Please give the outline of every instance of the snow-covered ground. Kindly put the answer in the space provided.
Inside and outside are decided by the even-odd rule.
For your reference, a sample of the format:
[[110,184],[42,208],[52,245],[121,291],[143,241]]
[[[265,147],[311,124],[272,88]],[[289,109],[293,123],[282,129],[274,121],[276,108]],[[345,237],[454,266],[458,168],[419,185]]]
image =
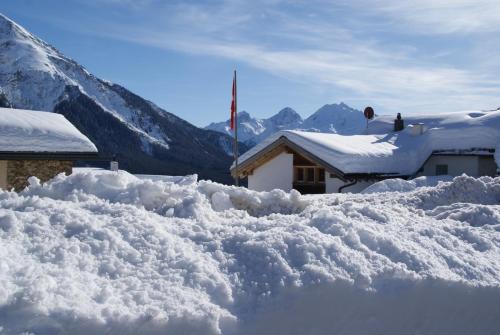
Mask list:
[[101,170],[82,170],[68,177],[60,175],[44,186],[32,178],[30,187],[19,194],[0,190],[0,334],[255,334],[498,334],[500,324],[500,179],[460,177],[429,187],[416,187],[407,192],[307,196],[279,191],[261,193],[189,178],[183,180],[138,178],[125,172],[112,172]]

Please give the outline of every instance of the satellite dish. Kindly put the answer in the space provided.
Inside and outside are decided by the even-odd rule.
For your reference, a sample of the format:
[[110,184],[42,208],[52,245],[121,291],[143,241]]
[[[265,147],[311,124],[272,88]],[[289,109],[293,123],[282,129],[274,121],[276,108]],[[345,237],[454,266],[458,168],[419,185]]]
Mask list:
[[364,115],[367,120],[369,120],[373,118],[374,116],[374,111],[372,107],[369,106],[364,109]]

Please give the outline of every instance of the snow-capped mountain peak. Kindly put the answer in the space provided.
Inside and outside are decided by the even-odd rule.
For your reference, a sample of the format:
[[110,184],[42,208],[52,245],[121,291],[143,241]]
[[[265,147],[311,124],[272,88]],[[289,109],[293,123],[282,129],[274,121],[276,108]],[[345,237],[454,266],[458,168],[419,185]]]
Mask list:
[[327,104],[323,106],[305,120],[303,124],[303,128],[312,131],[336,133],[344,135],[350,135],[362,133],[365,127],[365,121],[363,113],[358,110],[352,108],[342,102],[339,104]]
[[285,107],[276,114],[268,119],[272,122],[277,125],[286,125],[299,124],[303,122],[302,118],[296,111],[289,107]]
[[[362,112],[353,108],[342,102],[339,104],[327,104],[323,106],[305,120],[294,110],[289,107],[285,107],[276,114],[266,119],[259,119],[251,117],[246,111],[243,117],[238,113],[238,139],[251,146],[256,144],[270,135],[280,130],[303,130],[319,132],[336,133],[346,135],[359,134],[364,131],[366,123]],[[213,123],[205,128],[233,135],[229,128],[229,119],[225,122]]]
[[242,112],[238,112],[238,116],[239,120],[247,120],[251,119],[251,117],[249,113],[245,111],[240,111]]
[[[296,111],[289,107],[286,107],[272,117],[265,119],[253,118],[248,112],[244,111],[238,113],[238,140],[243,142],[251,146],[275,132],[284,129],[294,129],[301,126],[302,118]],[[208,129],[218,131],[233,136],[232,131],[229,126],[230,120],[224,122],[212,123],[205,128]]]

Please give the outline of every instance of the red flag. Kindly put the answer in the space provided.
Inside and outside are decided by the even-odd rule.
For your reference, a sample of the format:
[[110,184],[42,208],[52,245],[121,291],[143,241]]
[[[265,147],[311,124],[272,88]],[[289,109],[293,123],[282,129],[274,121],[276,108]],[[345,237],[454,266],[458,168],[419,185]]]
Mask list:
[[230,124],[230,128],[232,131],[235,127],[235,121],[236,105],[235,101],[236,97],[236,76],[235,74],[233,78],[232,94],[231,111]]

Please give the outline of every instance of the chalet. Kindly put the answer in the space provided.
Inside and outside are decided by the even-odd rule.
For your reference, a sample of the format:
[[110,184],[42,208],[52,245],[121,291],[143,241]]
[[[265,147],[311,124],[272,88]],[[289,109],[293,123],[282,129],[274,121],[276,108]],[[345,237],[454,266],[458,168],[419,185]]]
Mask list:
[[448,175],[495,176],[498,168],[494,158],[495,149],[500,142],[500,111],[463,112],[422,116],[410,116],[405,119],[380,116],[371,121],[363,135],[342,136],[342,135],[288,130],[277,132],[242,155],[239,160],[238,168],[233,164],[231,171],[232,175],[248,179],[248,188],[265,192],[276,188],[286,190],[296,189],[302,193],[325,193],[358,192],[375,182],[390,178],[399,178],[408,179],[420,176]]
[[0,108],[0,188],[22,190],[28,183],[28,178],[35,175],[42,181],[47,181],[62,172],[72,174],[73,161],[97,158],[97,150],[95,146],[86,136],[81,133],[62,115],[53,113],[5,108]]

